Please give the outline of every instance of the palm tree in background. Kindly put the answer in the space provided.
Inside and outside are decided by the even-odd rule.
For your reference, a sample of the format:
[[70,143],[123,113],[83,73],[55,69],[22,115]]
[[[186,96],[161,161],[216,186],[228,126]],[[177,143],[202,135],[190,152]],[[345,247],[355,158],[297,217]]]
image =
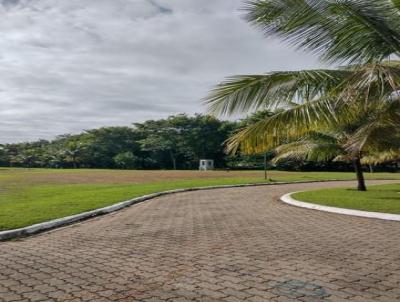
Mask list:
[[323,61],[334,64],[343,64],[344,68],[275,72],[259,75],[245,75],[231,77],[216,87],[206,99],[210,112],[222,115],[229,115],[266,109],[270,110],[283,109],[273,116],[268,117],[241,130],[228,141],[228,150],[233,153],[239,149],[246,153],[254,153],[266,151],[293,140],[299,139],[311,132],[328,131],[346,125],[352,125],[346,132],[346,143],[342,145],[354,164],[359,183],[358,190],[366,190],[361,168],[361,160],[366,149],[387,147],[393,142],[386,140],[384,136],[398,131],[400,116],[397,106],[400,101],[400,62],[392,59],[400,55],[400,0],[380,0],[376,1],[356,0],[329,1],[325,0],[259,0],[247,2],[244,8],[247,12],[246,19],[267,34],[277,36],[303,50],[307,50],[320,57]]
[[[356,174],[359,181],[358,185],[358,189],[362,191],[366,190],[361,164],[366,164],[371,166],[394,161],[400,157],[400,138],[397,132],[392,131],[391,126],[386,129],[381,126],[375,133],[370,141],[366,142],[361,150],[351,151],[348,146],[352,144],[353,129],[355,125],[353,121],[353,124],[339,125],[331,129],[307,132],[302,137],[294,139],[275,148],[274,153],[273,163],[277,163],[282,160],[292,159],[297,160],[322,161],[329,161],[353,163]],[[360,160],[354,161],[354,151],[359,155]],[[400,102],[397,102],[396,110],[400,113]],[[359,129],[370,125],[366,121],[363,126],[358,126]],[[389,145],[393,147],[390,149],[384,149]]]

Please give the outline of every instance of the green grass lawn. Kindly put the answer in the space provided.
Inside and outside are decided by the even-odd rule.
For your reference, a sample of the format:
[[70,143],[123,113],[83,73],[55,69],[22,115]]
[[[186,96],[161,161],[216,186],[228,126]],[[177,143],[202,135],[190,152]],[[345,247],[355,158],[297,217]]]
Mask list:
[[220,179],[200,180],[179,181],[148,184],[140,184],[106,185],[100,184],[68,185],[46,185],[30,186],[0,195],[0,230],[17,228],[53,219],[80,213],[114,204],[122,201],[149,194],[173,189],[190,188],[202,186],[237,184],[252,182],[252,183],[261,182],[259,179]]
[[400,214],[400,184],[392,184],[388,185],[384,185],[370,186],[367,192],[361,192],[354,189],[346,188],[327,189],[304,192],[297,193],[293,195],[295,199],[316,204],[350,209],[354,209],[366,211]]
[[[265,182],[262,171],[245,171],[241,172],[235,171],[228,172],[222,171],[205,172],[193,171],[139,171],[97,170],[60,170],[38,169],[0,169],[0,230],[17,228],[62,217],[80,213],[102,207],[147,194],[174,189],[223,185],[255,183],[261,183]],[[302,181],[335,179],[348,180],[354,179],[354,173],[332,173],[310,172],[305,173],[295,172],[269,171],[269,177],[274,181]],[[366,174],[369,179],[400,179],[400,174],[386,173]]]

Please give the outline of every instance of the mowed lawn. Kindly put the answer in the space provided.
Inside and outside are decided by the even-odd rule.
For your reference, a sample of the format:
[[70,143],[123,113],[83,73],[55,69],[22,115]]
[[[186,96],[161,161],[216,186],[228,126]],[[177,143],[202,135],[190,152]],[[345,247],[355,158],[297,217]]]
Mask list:
[[392,184],[388,185],[377,185],[368,187],[368,192],[361,192],[351,188],[343,188],[327,189],[304,192],[297,193],[293,195],[295,199],[316,204],[350,209],[354,209],[366,211],[400,214],[400,184]]
[[[13,169],[1,168],[0,173],[0,230],[12,229],[79,213],[110,205],[139,196],[156,192],[174,189],[223,185],[257,183],[265,183],[263,171],[214,171],[210,172],[188,171],[138,171],[116,170],[61,170],[39,169]],[[332,179],[349,180],[354,179],[354,173],[287,172],[271,171],[267,175],[273,182],[280,181],[295,181],[328,180]],[[400,179],[400,174],[386,173],[366,174],[369,179]]]

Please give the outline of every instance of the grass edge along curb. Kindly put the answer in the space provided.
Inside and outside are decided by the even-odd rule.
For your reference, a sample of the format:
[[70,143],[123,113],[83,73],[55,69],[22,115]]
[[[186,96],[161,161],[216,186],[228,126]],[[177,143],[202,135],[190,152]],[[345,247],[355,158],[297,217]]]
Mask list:
[[[82,221],[99,216],[109,214],[136,204],[158,197],[166,195],[193,191],[206,190],[230,188],[260,186],[284,185],[287,184],[315,183],[337,181],[344,181],[337,179],[333,179],[329,180],[296,181],[286,182],[261,183],[251,184],[225,185],[216,186],[196,187],[191,188],[170,190],[146,195],[129,200],[117,203],[113,205],[74,215],[56,219],[20,228],[2,231],[0,231],[0,241],[4,241],[33,235]],[[352,179],[347,181],[353,181]]]
[[284,203],[293,206],[314,210],[344,215],[351,216],[377,219],[391,221],[400,221],[400,214],[394,214],[379,212],[373,212],[361,210],[342,208],[322,205],[310,203],[298,200],[291,196],[297,193],[305,192],[307,191],[298,191],[296,192],[292,192],[284,195],[279,199]]

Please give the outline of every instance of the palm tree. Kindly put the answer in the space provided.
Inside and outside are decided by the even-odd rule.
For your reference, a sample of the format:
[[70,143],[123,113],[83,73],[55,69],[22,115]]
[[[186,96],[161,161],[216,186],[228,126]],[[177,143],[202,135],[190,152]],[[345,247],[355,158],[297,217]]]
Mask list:
[[346,131],[346,127],[338,127],[329,131],[316,132],[311,131],[298,138],[281,145],[274,149],[274,157],[271,162],[276,163],[285,159],[305,160],[314,161],[326,161],[330,160],[338,162],[352,162],[358,179],[358,190],[362,191],[366,191],[366,187],[361,164],[375,165],[400,160],[400,145],[397,149],[393,149],[383,152],[379,152],[373,149],[373,146],[365,146],[363,151],[358,150],[359,160],[354,161],[354,152],[349,151],[348,146],[352,142],[348,139],[352,136]]
[[[302,0],[260,0],[247,2],[246,7],[248,21],[260,28],[268,35],[276,35],[299,47],[313,52],[325,61],[347,63],[345,68],[275,72],[262,75],[247,75],[231,77],[216,87],[206,99],[210,111],[217,114],[228,115],[244,112],[279,108],[284,110],[247,127],[232,137],[228,143],[228,150],[235,152],[238,148],[247,153],[261,152],[278,146],[286,141],[301,137],[308,132],[323,129],[333,129],[339,125],[349,125],[355,119],[366,119],[364,123],[356,122],[352,128],[347,130],[348,136],[346,147],[355,165],[359,165],[362,157],[361,151],[368,144],[382,145],[385,137],[375,135],[384,129],[386,133],[397,132],[400,114],[397,110],[391,111],[399,104],[400,78],[400,61],[390,61],[390,56],[400,54],[400,1],[382,0],[372,2],[363,0],[354,1]],[[360,184],[363,173],[357,173]],[[364,189],[365,185],[359,184],[359,189]]]
[[[346,150],[346,145],[348,137],[345,132],[337,131],[336,129],[331,132],[317,132],[311,131],[300,138],[277,147],[275,150],[275,156],[272,160],[273,164],[285,159],[293,159],[297,160],[301,159],[313,161],[326,161],[331,160],[336,161],[353,162],[358,181],[358,190],[362,191],[366,191],[365,179],[363,174],[360,160],[354,160],[354,155]],[[360,157],[361,159],[361,152],[359,152]]]

